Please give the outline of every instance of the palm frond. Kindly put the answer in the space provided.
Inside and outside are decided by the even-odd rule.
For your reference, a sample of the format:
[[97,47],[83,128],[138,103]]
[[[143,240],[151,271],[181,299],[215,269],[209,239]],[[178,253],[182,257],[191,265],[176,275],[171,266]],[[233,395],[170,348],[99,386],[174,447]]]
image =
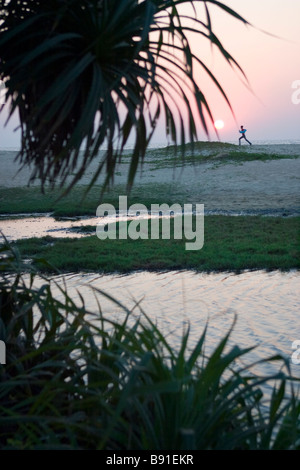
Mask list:
[[[89,164],[97,155],[100,149],[106,149],[104,159],[100,162],[96,176],[105,171],[107,184],[112,180],[116,165],[131,134],[135,140],[128,180],[128,188],[132,186],[138,165],[142,161],[159,119],[164,116],[166,133],[172,142],[184,145],[187,134],[191,142],[197,139],[196,131],[199,121],[208,135],[207,117],[212,121],[212,114],[207,101],[194,76],[194,66],[196,62],[204,69],[229,104],[228,99],[220,84],[200,58],[191,49],[189,34],[194,33],[215,45],[231,67],[240,67],[214,33],[209,11],[210,4],[218,7],[237,20],[247,25],[247,21],[223,3],[216,1],[166,0],[86,0],[79,2],[75,0],[29,0],[25,2],[14,0],[7,2],[3,0],[0,7],[0,80],[5,80],[7,88],[6,100],[10,102],[10,116],[18,109],[21,128],[21,148],[18,158],[21,165],[32,166],[31,181],[38,177],[43,187],[47,183],[65,185],[70,189],[82,176]],[[204,20],[197,18],[197,4],[205,6]],[[180,14],[183,5],[192,5],[193,15]],[[76,174],[70,181],[70,173]]]

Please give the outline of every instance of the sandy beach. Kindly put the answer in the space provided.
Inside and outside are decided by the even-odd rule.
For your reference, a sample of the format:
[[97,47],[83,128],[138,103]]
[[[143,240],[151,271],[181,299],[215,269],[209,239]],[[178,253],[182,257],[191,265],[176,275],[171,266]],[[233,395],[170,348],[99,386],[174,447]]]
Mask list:
[[[160,168],[151,163],[151,155],[137,173],[134,186],[153,184],[154,192],[156,184],[166,184],[174,200],[179,193],[184,198],[195,203],[203,203],[207,211],[253,211],[258,213],[266,211],[277,212],[281,215],[294,215],[300,213],[300,158],[294,158],[300,155],[300,145],[270,145],[246,147],[242,147],[243,152],[274,154],[292,157],[290,158],[262,161],[245,161],[239,162],[226,159],[226,151],[216,154],[214,158],[208,162],[194,164],[188,163],[183,166]],[[27,168],[17,173],[18,168],[14,160],[16,153],[12,152],[0,151],[0,187],[18,187],[27,185],[30,173]],[[125,184],[127,177],[129,166],[128,161],[119,165],[116,171],[115,184]],[[99,162],[94,161],[89,168],[79,184],[88,184]],[[207,156],[210,150],[205,150]],[[103,177],[98,180],[99,184]]]

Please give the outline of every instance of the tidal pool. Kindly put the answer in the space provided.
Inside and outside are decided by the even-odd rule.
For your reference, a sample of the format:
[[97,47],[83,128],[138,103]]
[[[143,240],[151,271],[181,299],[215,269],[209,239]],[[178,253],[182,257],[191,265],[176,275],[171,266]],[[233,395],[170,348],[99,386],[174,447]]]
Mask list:
[[[60,285],[65,282],[70,296],[79,301],[78,290],[84,296],[86,307],[91,311],[98,311],[94,288],[100,289],[122,303],[127,308],[132,310],[132,320],[140,315],[142,310],[158,325],[160,329],[173,345],[178,346],[184,330],[190,325],[190,348],[196,343],[208,322],[207,341],[207,352],[212,349],[231,327],[236,316],[237,320],[230,339],[230,344],[236,344],[240,347],[257,346],[248,356],[248,363],[277,354],[283,355],[289,362],[295,376],[300,378],[300,364],[294,364],[292,358],[294,341],[300,340],[299,302],[300,282],[300,275],[297,271],[283,272],[248,271],[240,274],[228,273],[206,274],[189,271],[173,271],[161,273],[137,272],[125,276],[78,273],[52,277],[53,291],[57,297],[61,295],[55,284]],[[114,319],[124,319],[124,311],[104,296],[97,295],[104,315]],[[278,372],[278,364],[259,364],[256,369],[259,374]]]

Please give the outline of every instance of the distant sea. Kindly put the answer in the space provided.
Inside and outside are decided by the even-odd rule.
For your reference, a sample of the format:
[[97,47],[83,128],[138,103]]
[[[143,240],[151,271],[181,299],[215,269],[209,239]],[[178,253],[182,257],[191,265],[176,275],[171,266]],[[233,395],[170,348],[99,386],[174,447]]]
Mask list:
[[[293,145],[300,144],[300,139],[296,140],[297,139],[276,140],[253,140],[252,138],[251,142],[256,145]],[[237,144],[237,140],[233,141],[231,141],[225,142],[223,143]]]
[[[300,139],[296,139],[268,140],[253,140],[252,138],[251,142],[256,145],[291,145],[300,144]],[[163,148],[167,146],[169,146],[167,142],[154,142],[149,144],[149,148]],[[1,147],[0,145],[0,151],[11,151],[18,152],[20,149],[17,147]],[[220,143],[238,144],[238,140],[236,139],[237,140],[220,141]],[[134,145],[129,145],[125,147],[125,149],[129,150],[134,147],[132,146]],[[217,140],[210,140],[215,142]],[[169,144],[170,145],[172,145],[172,143]]]

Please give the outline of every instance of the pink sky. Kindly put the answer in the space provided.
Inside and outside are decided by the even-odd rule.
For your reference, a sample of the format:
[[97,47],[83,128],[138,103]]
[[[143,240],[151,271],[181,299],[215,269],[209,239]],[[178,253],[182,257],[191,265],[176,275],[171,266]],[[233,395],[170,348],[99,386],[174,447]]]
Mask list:
[[[300,78],[300,1],[290,0],[226,0],[222,2],[229,6],[250,22],[254,27],[246,27],[215,7],[210,8],[213,27],[223,44],[240,65],[246,74],[253,92],[248,91],[240,79],[240,74],[230,69],[215,49],[212,55],[208,45],[204,50],[194,43],[194,51],[205,57],[206,62],[222,85],[231,103],[237,119],[237,125],[223,98],[208,81],[204,81],[204,89],[215,118],[224,120],[225,126],[219,133],[221,141],[231,141],[238,138],[238,131],[237,126],[244,125],[248,130],[247,136],[251,140],[271,140],[294,139],[300,140],[300,105],[292,104],[292,83]],[[278,39],[265,34],[261,30],[266,31],[279,37]],[[213,131],[211,140],[216,140]]]
[[[199,78],[215,119],[222,119],[226,126],[219,132],[220,140],[225,142],[238,140],[238,127],[242,124],[248,131],[247,136],[251,141],[266,140],[300,140],[300,104],[292,104],[292,95],[295,91],[292,87],[293,82],[300,79],[300,0],[224,0],[223,2],[245,17],[254,27],[246,27],[215,7],[210,7],[213,28],[225,46],[245,71],[251,86],[253,93],[248,90],[242,82],[238,73],[230,68],[215,50],[211,51],[210,46],[206,43],[192,40],[193,49],[213,72],[222,85],[228,96],[236,116],[236,123],[223,98],[202,72],[199,71]],[[16,116],[7,127],[3,127],[5,117],[3,112],[0,118],[0,147],[19,147],[19,133],[14,133],[13,128],[18,124]],[[159,144],[165,142],[163,126],[159,126],[151,144]],[[199,140],[206,140],[205,135],[199,125]],[[259,29],[281,37],[275,38],[263,33]],[[211,126],[211,140],[218,140]]]

